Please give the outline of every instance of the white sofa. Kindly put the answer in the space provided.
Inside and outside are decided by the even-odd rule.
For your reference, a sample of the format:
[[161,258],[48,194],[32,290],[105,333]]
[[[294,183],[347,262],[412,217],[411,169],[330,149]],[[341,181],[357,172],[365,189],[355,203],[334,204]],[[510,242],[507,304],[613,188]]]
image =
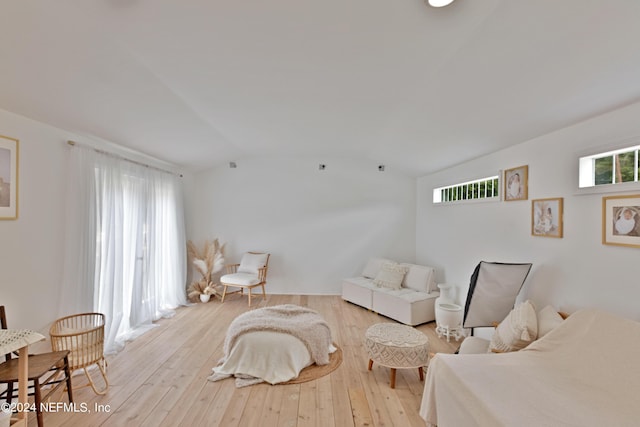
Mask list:
[[394,261],[381,258],[371,258],[360,276],[351,278],[343,279],[342,286],[342,299],[361,306],[405,324],[413,326],[435,320],[435,300],[439,295],[436,284],[434,268],[430,267],[404,263],[399,265],[409,267],[403,279],[400,289],[392,289],[375,285],[374,280],[385,263]]

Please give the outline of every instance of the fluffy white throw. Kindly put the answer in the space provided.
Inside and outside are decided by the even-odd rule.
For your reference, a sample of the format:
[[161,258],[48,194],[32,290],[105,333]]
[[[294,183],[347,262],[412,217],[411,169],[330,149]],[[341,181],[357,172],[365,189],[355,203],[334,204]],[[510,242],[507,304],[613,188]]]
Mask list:
[[290,334],[302,341],[309,351],[312,361],[319,365],[325,365],[329,363],[329,350],[332,342],[330,328],[324,319],[315,310],[291,304],[266,307],[249,311],[240,315],[234,319],[228,329],[224,343],[224,357],[221,362],[225,361],[238,337],[244,333],[262,331],[270,331]]

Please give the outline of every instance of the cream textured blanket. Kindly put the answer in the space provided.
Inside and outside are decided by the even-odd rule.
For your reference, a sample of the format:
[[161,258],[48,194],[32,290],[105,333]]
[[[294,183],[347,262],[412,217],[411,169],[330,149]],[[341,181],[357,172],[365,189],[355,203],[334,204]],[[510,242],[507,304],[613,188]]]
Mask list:
[[640,362],[640,322],[622,318],[597,309],[584,309],[574,313],[553,330],[524,349],[516,352],[497,354],[439,354],[430,361],[420,411],[421,416],[429,426],[447,427],[452,426],[581,426],[638,426],[640,418]]
[[289,334],[297,338],[305,344],[313,361],[318,365],[325,365],[329,363],[329,350],[332,342],[330,328],[324,319],[315,311],[311,309],[291,304],[286,304],[258,309],[249,311],[240,315],[233,320],[227,332],[224,343],[224,355],[223,362],[227,358],[237,339],[240,335],[250,332],[269,331]]

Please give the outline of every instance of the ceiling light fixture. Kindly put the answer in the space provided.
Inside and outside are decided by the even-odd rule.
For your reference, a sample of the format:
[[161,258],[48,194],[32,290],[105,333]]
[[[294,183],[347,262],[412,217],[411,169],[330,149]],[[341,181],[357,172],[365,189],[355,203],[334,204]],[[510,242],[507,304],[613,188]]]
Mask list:
[[428,0],[428,4],[433,7],[443,7],[448,5],[452,3],[455,0]]

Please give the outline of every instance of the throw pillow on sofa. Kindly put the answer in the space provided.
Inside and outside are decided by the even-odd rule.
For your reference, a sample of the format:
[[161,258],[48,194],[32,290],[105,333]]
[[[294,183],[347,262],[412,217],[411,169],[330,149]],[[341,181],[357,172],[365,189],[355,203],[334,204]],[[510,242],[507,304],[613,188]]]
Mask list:
[[385,262],[380,269],[373,281],[374,284],[379,287],[383,287],[393,289],[400,289],[404,278],[408,270],[408,267],[392,262]]
[[434,269],[431,267],[422,266],[413,264],[402,263],[401,265],[406,266],[408,269],[403,282],[403,287],[415,290],[419,292],[430,293],[434,291],[438,291],[437,285],[435,279]]
[[376,275],[378,274],[382,267],[386,263],[394,263],[394,261],[388,259],[382,258],[370,258],[367,263],[362,273],[362,276],[369,279],[375,279]]

